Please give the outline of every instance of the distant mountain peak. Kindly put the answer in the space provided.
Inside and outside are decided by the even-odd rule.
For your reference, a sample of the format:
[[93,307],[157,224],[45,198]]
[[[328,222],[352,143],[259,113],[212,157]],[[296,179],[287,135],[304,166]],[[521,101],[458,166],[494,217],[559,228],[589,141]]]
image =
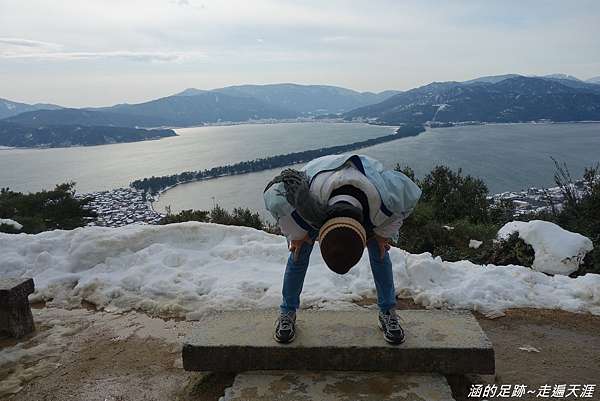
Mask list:
[[206,92],[208,91],[194,88],[188,88],[183,91],[176,94],[173,96],[193,96],[201,94]]
[[271,106],[282,107],[293,112],[298,116],[310,116],[328,114],[339,114],[355,108],[379,102],[399,92],[393,91],[385,91],[380,93],[360,92],[354,90],[332,85],[307,85],[291,83],[277,83],[273,84],[265,84],[237,85],[214,89],[213,92],[222,93],[232,96],[254,98]]
[[379,103],[355,109],[344,114],[344,118],[348,120],[354,119],[375,121],[389,125],[407,123],[446,122],[522,122],[546,120],[555,121],[577,121],[600,120],[600,86],[594,84],[562,78],[530,77],[513,74],[506,76],[495,76],[463,82],[436,82],[404,92]]
[[462,82],[466,84],[477,83],[489,83],[493,84],[508,79],[523,76],[519,74],[504,74],[502,75],[497,75],[485,76]]
[[574,76],[562,73],[553,73],[555,74],[550,74],[542,76],[539,77],[544,78],[548,78],[555,79],[568,80],[582,82],[584,82]]
[[597,77],[593,77],[586,80],[585,82],[595,84],[600,84],[600,76],[595,76]]
[[0,98],[0,119],[11,117],[25,112],[41,110],[55,110],[63,108],[57,105],[51,104],[35,103],[37,104],[29,104],[11,101],[11,100]]

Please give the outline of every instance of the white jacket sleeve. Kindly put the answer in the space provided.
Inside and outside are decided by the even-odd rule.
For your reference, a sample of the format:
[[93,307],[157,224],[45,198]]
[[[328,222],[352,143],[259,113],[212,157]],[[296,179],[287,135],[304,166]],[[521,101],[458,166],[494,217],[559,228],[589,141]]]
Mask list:
[[397,238],[398,232],[401,227],[403,223],[403,218],[399,216],[392,216],[379,226],[374,228],[373,232],[381,237],[386,238]]
[[282,232],[288,240],[298,240],[302,239],[306,236],[308,232],[298,225],[292,216],[289,214],[279,218],[278,224]]

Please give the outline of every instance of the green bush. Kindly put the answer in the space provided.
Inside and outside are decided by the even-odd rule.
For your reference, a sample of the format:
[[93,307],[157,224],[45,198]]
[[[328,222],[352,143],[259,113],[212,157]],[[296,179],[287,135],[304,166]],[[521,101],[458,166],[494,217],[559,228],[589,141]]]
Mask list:
[[481,179],[473,177],[469,175],[463,177],[461,169],[455,172],[445,166],[436,166],[424,179],[419,181],[422,192],[422,196],[421,201],[432,205],[435,219],[441,222],[448,222],[466,218],[474,222],[485,222],[489,221],[489,203],[487,199],[488,191],[487,187]]
[[474,263],[483,264],[506,265],[519,265],[528,267],[532,266],[535,256],[533,248],[522,240],[517,233],[513,233],[506,239],[493,243],[489,243],[482,245],[479,254],[471,259]]
[[178,223],[188,221],[192,221],[209,222],[226,225],[243,226],[255,228],[261,230],[272,227],[262,221],[258,212],[254,212],[247,208],[235,208],[230,212],[216,204],[211,211],[189,210],[185,210],[175,214],[170,213],[170,208],[167,208],[167,215],[161,220],[159,224],[163,224]]
[[442,224],[434,220],[417,223],[410,217],[400,231],[398,246],[412,253],[430,252],[433,256],[439,256],[448,261],[466,260],[479,260],[480,250],[469,247],[470,240],[474,239],[491,244],[497,233],[497,227],[491,224],[481,223],[474,223],[466,219],[459,220],[448,224]]
[[189,221],[209,222],[209,211],[191,210],[184,210],[176,214],[172,214],[169,207],[167,207],[167,212],[166,216],[161,219],[158,223],[163,225],[166,224],[179,223]]
[[[0,218],[12,219],[23,225],[21,232],[34,234],[39,232],[57,229],[69,230],[86,225],[89,219],[95,218],[96,214],[84,207],[92,200],[88,198],[81,200],[75,198],[74,182],[57,185],[54,190],[25,194],[11,191],[7,188],[0,189]],[[2,224],[0,231],[12,233],[16,231],[13,228]]]
[[412,253],[428,252],[449,261],[468,259],[474,260],[480,257],[481,251],[468,247],[471,239],[491,243],[504,219],[511,213],[508,205],[490,207],[487,199],[488,191],[487,186],[479,179],[468,176],[463,176],[461,170],[455,172],[444,166],[437,166],[422,180],[416,179],[412,168],[396,166],[396,170],[404,173],[421,187],[422,195],[413,212],[405,222],[400,231],[398,246]]
[[232,215],[232,225],[251,227],[262,231],[264,224],[258,212],[253,212],[247,208],[234,208]]

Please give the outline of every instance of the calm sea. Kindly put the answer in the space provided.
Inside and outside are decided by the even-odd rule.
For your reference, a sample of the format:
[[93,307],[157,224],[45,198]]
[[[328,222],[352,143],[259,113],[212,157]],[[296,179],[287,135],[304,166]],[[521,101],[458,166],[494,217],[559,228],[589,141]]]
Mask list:
[[[394,128],[351,123],[284,123],[278,124],[190,128],[177,130],[180,136],[153,141],[88,147],[49,149],[0,149],[0,186],[20,191],[36,191],[53,187],[57,183],[74,180],[80,193],[126,186],[133,180],[154,175],[163,175],[208,168],[266,156],[354,142],[391,133]],[[411,166],[421,177],[438,164],[443,164],[483,178],[492,192],[518,190],[532,186],[547,186],[552,184],[553,165],[551,157],[567,162],[573,176],[579,176],[585,167],[600,160],[600,123],[579,123],[575,124],[511,124],[456,127],[430,130],[416,137],[404,138],[358,151],[378,159],[391,169],[398,163]],[[216,202],[225,207],[247,206],[264,213],[261,193],[265,185],[279,170],[273,170],[182,185],[163,194],[155,206],[159,210],[168,205],[175,211],[186,209],[208,209]]]
[[[533,186],[549,186],[553,184],[553,164],[551,157],[566,163],[574,177],[579,177],[585,167],[600,161],[600,123],[578,123],[574,124],[512,124],[469,126],[429,130],[416,137],[405,138],[364,149],[358,152],[377,158],[388,168],[392,168],[397,164],[412,166],[418,177],[424,176],[436,165],[444,164],[456,169],[462,168],[464,173],[474,175],[483,179],[492,193],[523,189]],[[268,216],[263,206],[262,189],[279,170],[271,170],[255,173],[181,185],[163,194],[154,207],[159,211],[170,204],[172,211],[187,209],[210,209],[215,202],[230,209],[242,205],[260,211],[263,216]]]
[[360,124],[304,123],[283,123],[279,124],[251,124],[227,126],[190,128],[176,130],[179,136],[150,141],[97,146],[47,149],[0,149],[0,187],[7,187],[19,191],[35,191],[52,188],[55,184],[71,180],[76,181],[78,191],[87,192],[128,186],[131,181],[140,178],[173,174],[190,170],[199,170],[267,156],[354,142],[393,133],[394,127],[380,127]]

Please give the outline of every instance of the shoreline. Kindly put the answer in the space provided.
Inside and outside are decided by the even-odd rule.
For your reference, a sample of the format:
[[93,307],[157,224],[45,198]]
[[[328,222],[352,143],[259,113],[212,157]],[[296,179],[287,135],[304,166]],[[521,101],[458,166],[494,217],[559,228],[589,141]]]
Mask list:
[[[128,144],[152,141],[159,141],[164,139],[175,138],[182,135],[177,134],[177,130],[218,127],[225,127],[241,125],[265,125],[288,124],[309,124],[313,123],[336,124],[362,124],[385,127],[397,127],[397,125],[383,124],[377,124],[372,122],[355,120],[351,121],[340,119],[323,119],[289,120],[285,119],[272,121],[262,120],[252,120],[240,122],[230,122],[212,123],[201,125],[181,127],[160,127],[144,128],[149,130],[158,129],[170,129],[175,131],[176,135],[158,138],[151,138],[138,141],[120,142],[92,145],[78,145],[62,147],[49,147],[45,146],[33,147],[14,147],[0,146],[0,151],[23,150],[37,150],[81,148],[92,148],[102,146]],[[432,130],[436,129],[474,126],[491,125],[528,125],[526,124],[540,125],[549,124],[547,125],[580,124],[600,124],[600,121],[590,120],[583,120],[581,121],[540,121],[518,122],[452,122],[452,126],[431,127],[427,125],[423,125]]]
[[143,142],[158,141],[163,139],[174,138],[180,136],[172,129],[175,133],[175,135],[160,137],[150,138],[136,141],[118,142],[107,143],[103,144],[89,145],[78,145],[58,147],[47,146],[27,147],[12,147],[0,146],[0,151],[23,150],[38,150],[61,149],[84,149],[105,146],[112,145],[116,145],[138,143]]
[[405,125],[398,128],[391,134],[343,145],[340,145],[270,156],[265,158],[239,162],[223,166],[214,167],[209,170],[186,171],[166,176],[145,178],[136,180],[130,183],[130,187],[153,195],[183,184],[230,176],[241,175],[304,163],[321,156],[345,153],[409,137],[417,136],[427,131],[423,125]]
[[[141,128],[148,130],[173,130],[176,135],[169,136],[145,139],[137,141],[119,142],[91,145],[78,145],[58,147],[45,146],[25,147],[16,147],[0,146],[0,151],[5,150],[45,150],[49,149],[92,148],[101,146],[127,144],[152,141],[158,141],[164,139],[179,137],[177,130],[218,127],[225,127],[241,125],[264,125],[287,124],[308,124],[313,123],[336,124],[369,124],[365,122],[339,120],[335,119],[291,120],[284,120],[252,120],[240,122],[232,122],[212,123],[200,125],[180,127],[161,127]],[[395,127],[395,125],[385,125],[384,123],[383,127]]]

